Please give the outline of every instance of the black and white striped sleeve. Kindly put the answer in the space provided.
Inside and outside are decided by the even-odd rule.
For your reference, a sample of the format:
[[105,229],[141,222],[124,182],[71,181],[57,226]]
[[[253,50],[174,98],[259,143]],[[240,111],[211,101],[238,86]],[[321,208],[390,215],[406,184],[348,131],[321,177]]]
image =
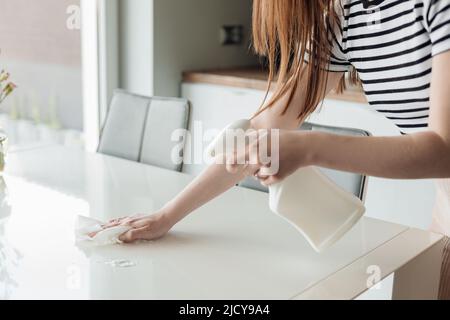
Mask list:
[[330,37],[329,41],[331,48],[331,54],[328,66],[327,67],[327,71],[336,72],[346,72],[350,70],[351,64],[348,60],[343,47],[342,35],[342,31],[340,31],[337,26],[331,33],[330,31]]
[[[347,72],[350,70],[351,64],[347,59],[340,46],[340,44],[333,40],[333,44],[331,48],[331,50],[330,57],[328,63],[325,67],[324,69],[327,71],[332,72]],[[309,63],[309,53],[307,52],[304,59],[306,63]]]
[[351,64],[345,59],[339,57],[334,53],[333,52],[330,58],[329,63],[327,67],[327,71],[334,72],[347,72],[350,70]]
[[432,44],[432,56],[434,56],[444,52],[450,50],[450,0],[424,0],[424,6],[425,20],[426,26],[428,30]]

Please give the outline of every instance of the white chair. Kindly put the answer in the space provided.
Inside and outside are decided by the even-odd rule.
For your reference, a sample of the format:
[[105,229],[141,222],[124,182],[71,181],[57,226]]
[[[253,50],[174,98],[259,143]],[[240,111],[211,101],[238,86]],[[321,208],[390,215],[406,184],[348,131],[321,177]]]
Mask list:
[[129,93],[123,90],[116,90],[113,97],[101,135],[98,152],[104,154],[144,163],[175,171],[182,171],[182,163],[175,162],[172,155],[174,149],[181,141],[172,141],[172,134],[175,130],[182,129],[187,130],[190,112],[190,104],[186,99],[153,97],[147,97]]

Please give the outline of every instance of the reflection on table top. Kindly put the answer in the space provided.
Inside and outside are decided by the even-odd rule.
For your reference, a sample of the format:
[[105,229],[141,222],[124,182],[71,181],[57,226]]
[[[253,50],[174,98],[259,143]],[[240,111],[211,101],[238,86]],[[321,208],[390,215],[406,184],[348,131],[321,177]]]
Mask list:
[[[235,188],[202,208],[177,225],[168,236],[158,241],[99,248],[88,251],[77,248],[74,243],[74,222],[77,215],[85,215],[104,220],[135,213],[149,213],[159,208],[179,191],[191,180],[189,176],[102,155],[85,153],[79,150],[60,147],[48,147],[9,155],[5,177],[0,182],[2,198],[0,216],[0,251],[6,252],[8,259],[0,263],[0,274],[4,274],[4,289],[0,283],[0,298],[87,299],[290,299],[405,231],[406,227],[371,219],[365,218],[335,246],[321,255],[315,253],[297,231],[268,209],[267,195],[254,191]],[[113,267],[109,262],[116,260],[132,261],[135,265],[125,268]]]

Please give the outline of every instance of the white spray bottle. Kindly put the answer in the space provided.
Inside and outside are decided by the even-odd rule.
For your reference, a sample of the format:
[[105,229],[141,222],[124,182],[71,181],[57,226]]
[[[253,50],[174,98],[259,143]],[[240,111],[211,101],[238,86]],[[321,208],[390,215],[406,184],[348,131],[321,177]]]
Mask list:
[[[269,206],[272,211],[285,219],[297,229],[317,252],[322,252],[336,242],[352,228],[364,214],[365,208],[362,202],[354,195],[344,190],[338,186],[322,173],[314,167],[306,167],[300,169],[279,183],[269,187]],[[212,142],[208,148],[208,154],[213,157],[216,150],[223,150],[227,134],[235,130],[241,130],[246,131],[250,129],[250,120],[239,120],[226,127]]]

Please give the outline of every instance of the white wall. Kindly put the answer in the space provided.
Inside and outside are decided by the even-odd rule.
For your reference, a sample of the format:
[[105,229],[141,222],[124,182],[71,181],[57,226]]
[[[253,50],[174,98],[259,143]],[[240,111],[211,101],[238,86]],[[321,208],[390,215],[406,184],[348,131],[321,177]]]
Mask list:
[[119,36],[120,86],[125,89],[139,94],[148,95],[153,95],[153,4],[154,0],[119,0],[119,19],[120,27]]
[[[249,45],[251,29],[251,0],[119,0],[120,19],[120,84],[124,89],[145,95],[180,96],[180,87],[183,71],[197,69],[255,65],[257,62],[256,57],[250,54]],[[227,24],[242,24],[247,37],[243,45],[237,46],[221,46],[220,41],[220,27]]]
[[[155,14],[155,37],[154,41],[155,67],[155,94],[165,96],[178,96],[180,92],[181,75],[183,71],[197,69],[253,65],[257,62],[256,58],[249,53],[249,45],[251,29],[251,14],[252,0],[155,0],[154,6]],[[219,37],[221,26],[228,24],[242,24],[247,37],[243,45],[237,46],[221,46]]]
[[100,81],[99,85],[100,101],[100,112],[99,117],[100,123],[103,123],[106,116],[110,101],[116,88],[120,87],[120,72],[119,68],[120,64],[119,57],[119,0],[98,0],[98,13],[99,19],[98,23],[99,63],[99,75]]

